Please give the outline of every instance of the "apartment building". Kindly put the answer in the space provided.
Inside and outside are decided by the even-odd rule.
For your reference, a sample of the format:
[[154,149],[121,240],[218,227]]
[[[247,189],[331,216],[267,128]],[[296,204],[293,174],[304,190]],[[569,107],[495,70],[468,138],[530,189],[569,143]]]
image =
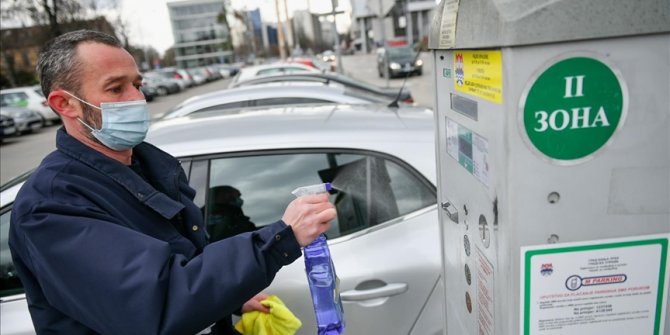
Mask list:
[[189,68],[212,64],[232,62],[233,56],[231,35],[229,29],[224,23],[219,21],[219,17],[225,5],[223,0],[186,0],[167,3],[175,44],[175,58],[178,68]]

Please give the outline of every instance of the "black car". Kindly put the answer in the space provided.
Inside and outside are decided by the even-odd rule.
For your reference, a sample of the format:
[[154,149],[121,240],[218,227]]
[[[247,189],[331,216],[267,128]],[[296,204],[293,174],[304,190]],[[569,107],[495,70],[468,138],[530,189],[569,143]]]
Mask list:
[[377,60],[377,68],[380,77],[385,77],[385,70],[384,72],[385,59],[388,67],[388,73],[391,78],[403,75],[412,75],[410,74],[422,75],[422,71],[423,61],[417,57],[418,55],[411,46],[400,46],[399,47],[383,48],[378,51]]
[[140,88],[147,102],[153,101],[156,96],[158,96],[158,92],[157,92],[156,88],[146,85],[144,85],[140,87]]

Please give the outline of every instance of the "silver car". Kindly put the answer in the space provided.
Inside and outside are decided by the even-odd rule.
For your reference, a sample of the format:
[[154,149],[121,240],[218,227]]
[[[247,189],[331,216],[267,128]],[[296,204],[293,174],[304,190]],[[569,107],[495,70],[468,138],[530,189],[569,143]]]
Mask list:
[[0,114],[13,118],[17,132],[17,134],[29,133],[40,130],[44,125],[45,121],[41,115],[36,111],[26,108],[5,106],[0,108]]
[[239,72],[233,79],[229,85],[230,88],[234,87],[237,82],[245,81],[254,78],[262,76],[294,73],[315,72],[322,72],[310,66],[297,63],[285,63],[277,62],[279,63],[266,64],[251,66],[242,68]]
[[221,90],[189,98],[164,114],[156,116],[158,118],[167,119],[189,115],[193,113],[216,110],[222,113],[236,113],[241,109],[276,106],[319,105],[337,103],[346,104],[388,103],[386,96],[376,96],[360,90],[343,86],[325,85],[313,82],[279,82],[252,86]]
[[22,107],[37,111],[43,118],[46,124],[52,124],[60,122],[60,116],[50,108],[39,85],[35,85],[31,86],[19,87],[0,90],[0,106],[4,107],[9,106]]
[[[338,190],[330,196],[339,213],[327,234],[331,253],[339,279],[347,334],[421,335],[442,333],[442,307],[441,258],[436,199],[436,174],[433,114],[431,110],[407,107],[390,109],[383,105],[332,105],[317,107],[286,107],[246,111],[233,115],[206,113],[154,123],[146,139],[180,159],[192,186],[197,192],[195,203],[202,208],[212,239],[226,238],[218,235],[213,198],[216,190],[228,185],[239,190],[244,200],[243,211],[258,229],[280,218],[296,187],[330,181]],[[303,324],[298,334],[313,335],[317,329],[303,258],[280,270],[272,284],[264,292],[278,295]],[[2,191],[2,256],[3,298],[0,308],[2,325],[13,325],[4,334],[20,331],[19,326],[30,327],[25,299],[22,295],[5,296],[20,291],[20,287],[8,287],[5,283],[18,283],[9,256],[6,239],[12,202],[20,184]]]

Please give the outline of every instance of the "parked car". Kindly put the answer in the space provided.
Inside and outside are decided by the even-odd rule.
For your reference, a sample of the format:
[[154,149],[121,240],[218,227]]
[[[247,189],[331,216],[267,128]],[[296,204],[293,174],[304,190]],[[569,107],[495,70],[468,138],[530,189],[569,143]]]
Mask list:
[[39,85],[20,87],[0,90],[0,106],[12,106],[28,108],[38,112],[42,117],[46,124],[50,125],[61,121],[60,116],[50,108],[45,98]]
[[182,90],[186,89],[193,86],[194,84],[192,80],[190,75],[184,70],[173,68],[164,68],[153,72],[155,72],[167,78],[174,79],[178,82]]
[[153,101],[158,95],[158,92],[155,87],[153,87],[149,85],[144,85],[140,87],[140,88],[147,102]]
[[188,69],[186,70],[191,77],[194,83],[194,85],[201,85],[207,82],[207,76],[203,71],[198,69],[192,68],[193,69]]
[[21,107],[16,107],[6,106],[0,108],[0,114],[10,117],[14,120],[17,135],[25,133],[31,133],[39,130],[43,127],[45,122],[41,115],[37,112],[30,109]]
[[378,50],[377,57],[377,67],[379,76],[384,78],[385,72],[384,73],[385,58],[387,59],[388,73],[391,78],[402,75],[409,75],[411,74],[422,75],[423,61],[417,57],[418,55],[416,51],[410,46],[405,45],[395,47],[381,48]]
[[239,68],[229,64],[213,64],[211,67],[217,70],[222,76],[222,78],[229,78],[234,76],[239,72]]
[[172,83],[176,83],[179,87],[179,91],[186,90],[188,88],[186,80],[179,78],[179,79],[174,76],[175,72],[169,71],[164,71],[155,71],[145,72],[143,75],[144,78],[149,78],[153,79],[166,81]]
[[[437,214],[435,149],[433,112],[413,107],[390,109],[383,105],[332,105],[317,107],[286,107],[242,112],[234,116],[206,113],[154,123],[146,140],[180,159],[196,195],[195,203],[203,209],[205,220],[210,226],[214,224],[209,217],[213,191],[217,186],[230,185],[238,189],[244,197],[243,211],[258,228],[281,218],[286,205],[293,199],[292,190],[300,186],[332,181],[337,191],[330,196],[339,213],[327,232],[329,246],[337,272],[348,334],[420,335],[442,333],[442,302],[440,234]],[[264,292],[278,295],[303,324],[298,335],[316,334],[315,316],[302,258],[280,270],[272,284]],[[25,299],[8,251],[6,234],[0,234],[1,265],[0,312],[3,330],[32,330]],[[27,177],[21,177],[1,189],[0,230],[7,232],[12,203],[19,188]]]
[[402,92],[397,88],[380,87],[357,80],[347,76],[335,73],[323,73],[305,72],[303,73],[297,73],[273,75],[258,77],[234,83],[231,87],[240,87],[261,84],[276,82],[320,82],[326,84],[337,84],[367,92],[374,96],[386,96],[391,101],[397,98],[399,102],[406,104],[413,104],[414,102],[411,92],[407,87],[402,88]]
[[179,84],[172,80],[167,79],[159,76],[145,75],[142,81],[142,86],[152,87],[156,90],[159,96],[165,96],[165,95],[177,93],[181,91]]
[[221,90],[189,98],[158,118],[167,119],[208,111],[216,111],[220,113],[237,113],[240,109],[273,106],[319,105],[337,103],[348,104],[355,104],[382,103],[386,101],[381,98],[371,96],[363,92],[343,87],[325,86],[319,83],[299,82],[288,82],[284,83],[274,83]]
[[243,68],[240,71],[233,79],[228,87],[233,87],[238,82],[261,76],[283,74],[302,72],[320,72],[319,70],[302,64],[294,63],[271,63],[273,64],[256,65]]
[[0,114],[0,142],[6,138],[9,137],[16,135],[17,131],[14,120],[10,117],[2,114]]
[[331,65],[328,63],[318,58],[305,56],[301,56],[299,57],[291,57],[286,60],[287,63],[297,63],[305,65],[313,68],[322,72],[331,71]]
[[189,69],[189,73],[190,73],[194,76],[199,76],[203,78],[205,83],[217,80],[222,78],[219,72],[215,71],[210,68],[205,66],[206,67],[200,67]]

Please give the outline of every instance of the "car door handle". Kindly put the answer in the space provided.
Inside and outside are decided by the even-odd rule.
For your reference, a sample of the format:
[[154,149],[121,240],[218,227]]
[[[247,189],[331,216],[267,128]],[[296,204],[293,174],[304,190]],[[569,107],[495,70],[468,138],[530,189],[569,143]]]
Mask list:
[[340,296],[342,301],[361,301],[374,299],[379,298],[383,298],[390,297],[396,295],[402,294],[408,290],[408,284],[404,283],[391,283],[383,286],[374,288],[361,290],[357,289],[341,292]]

